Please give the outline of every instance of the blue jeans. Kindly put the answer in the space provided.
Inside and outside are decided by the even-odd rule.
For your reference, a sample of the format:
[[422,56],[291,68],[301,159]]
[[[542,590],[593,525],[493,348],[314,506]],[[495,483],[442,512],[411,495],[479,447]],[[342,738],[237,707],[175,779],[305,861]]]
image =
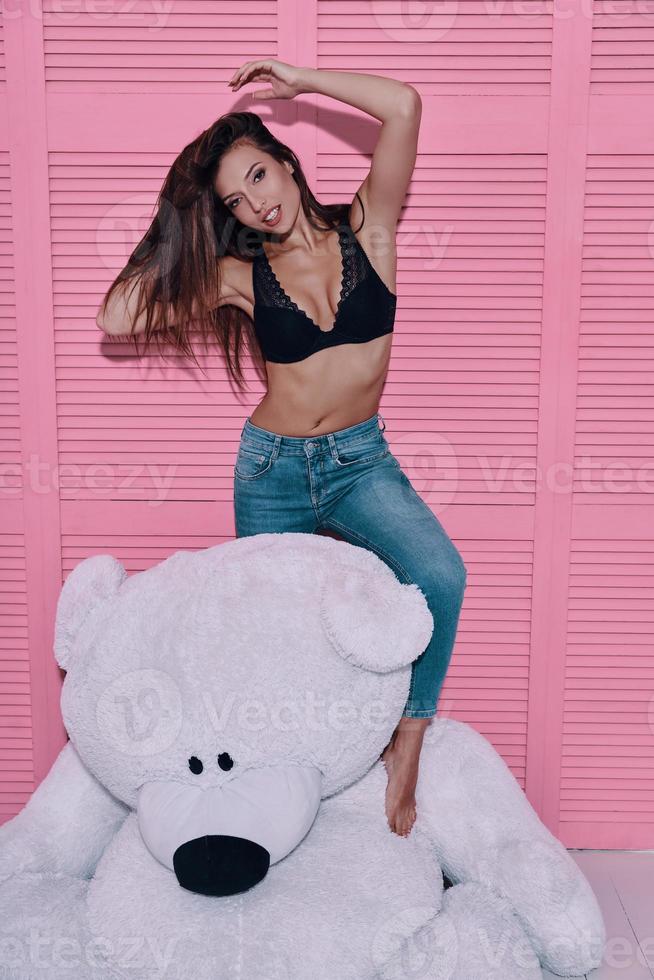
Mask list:
[[346,428],[306,438],[277,434],[246,421],[243,427],[234,473],[234,507],[237,538],[262,533],[300,532],[311,533],[324,529],[353,544],[371,550],[389,565],[401,582],[419,584],[434,618],[434,630],[428,646],[412,663],[410,688],[404,716],[429,718],[435,714],[438,698],[452,654],[468,573],[461,556],[434,513],[418,495],[392,452],[379,424],[379,413],[367,420]]

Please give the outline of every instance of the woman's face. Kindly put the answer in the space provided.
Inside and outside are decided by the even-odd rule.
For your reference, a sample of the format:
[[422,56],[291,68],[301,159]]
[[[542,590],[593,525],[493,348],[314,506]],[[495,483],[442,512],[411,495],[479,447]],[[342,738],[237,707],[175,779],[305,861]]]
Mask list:
[[[227,208],[242,224],[259,230],[268,229],[278,235],[290,229],[296,218],[300,205],[300,190],[291,175],[291,165],[285,161],[279,162],[267,153],[250,144],[241,144],[233,147],[222,157],[215,179],[215,190]],[[265,214],[275,207],[280,209],[272,215],[274,220],[270,222],[264,220]]]

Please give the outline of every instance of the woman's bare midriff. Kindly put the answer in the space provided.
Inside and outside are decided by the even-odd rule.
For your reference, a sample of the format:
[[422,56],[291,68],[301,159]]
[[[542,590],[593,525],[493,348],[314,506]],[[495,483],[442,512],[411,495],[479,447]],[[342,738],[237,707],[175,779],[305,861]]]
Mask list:
[[319,435],[355,425],[373,416],[378,410],[381,393],[387,373],[393,334],[388,334],[362,344],[345,344],[319,351],[304,360],[290,364],[266,363],[269,390],[250,416],[253,424],[277,434],[300,437]]

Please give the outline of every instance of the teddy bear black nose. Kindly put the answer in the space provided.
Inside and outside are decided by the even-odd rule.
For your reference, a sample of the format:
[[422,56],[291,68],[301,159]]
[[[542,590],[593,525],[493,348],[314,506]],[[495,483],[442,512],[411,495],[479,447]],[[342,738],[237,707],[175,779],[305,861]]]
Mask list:
[[223,752],[218,755],[218,763],[221,769],[225,771],[229,771],[233,767],[234,763],[228,752]]
[[264,847],[248,839],[227,835],[205,835],[186,842],[177,848],[173,856],[173,866],[179,884],[190,891],[211,896],[227,896],[245,891],[257,884],[265,877],[270,865],[270,854]]

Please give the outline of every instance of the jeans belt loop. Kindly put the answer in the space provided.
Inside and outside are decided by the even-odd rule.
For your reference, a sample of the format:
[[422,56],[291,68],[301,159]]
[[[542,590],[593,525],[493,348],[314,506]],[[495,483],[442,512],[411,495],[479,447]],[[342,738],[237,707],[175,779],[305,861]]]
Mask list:
[[380,419],[382,423],[381,432],[384,432],[386,427],[385,422],[382,416],[378,412],[378,419]]

